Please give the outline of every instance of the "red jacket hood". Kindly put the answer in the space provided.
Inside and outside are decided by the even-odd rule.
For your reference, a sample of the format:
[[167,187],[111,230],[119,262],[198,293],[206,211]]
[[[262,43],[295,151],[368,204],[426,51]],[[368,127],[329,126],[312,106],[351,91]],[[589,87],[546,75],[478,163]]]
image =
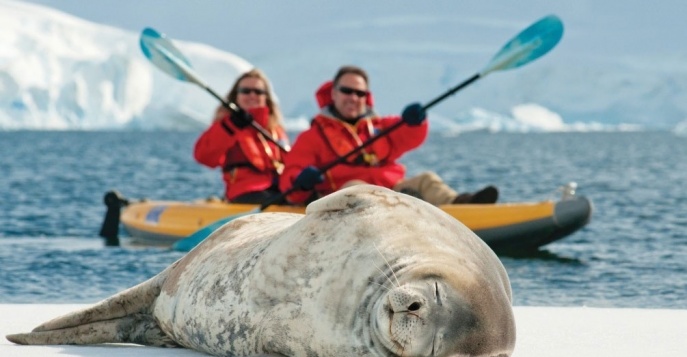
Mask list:
[[[323,108],[333,103],[333,101],[331,96],[331,92],[333,87],[333,81],[327,81],[320,86],[316,92],[315,96],[317,101],[320,108]],[[366,99],[366,103],[368,107],[373,108],[373,96],[370,91]]]

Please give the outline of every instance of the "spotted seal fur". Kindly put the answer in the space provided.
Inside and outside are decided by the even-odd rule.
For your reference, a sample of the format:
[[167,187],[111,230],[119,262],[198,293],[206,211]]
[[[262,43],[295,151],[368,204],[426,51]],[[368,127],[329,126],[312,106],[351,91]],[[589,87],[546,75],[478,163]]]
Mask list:
[[112,342],[127,342],[155,346],[181,346],[219,356],[461,356],[506,357],[511,355],[516,340],[509,279],[502,264],[490,248],[465,226],[439,209],[418,199],[377,186],[359,185],[342,190],[310,204],[304,215],[285,213],[262,213],[233,220],[215,232],[193,250],[151,279],[89,307],[44,323],[29,333],[7,335],[8,340],[21,344],[94,344]]

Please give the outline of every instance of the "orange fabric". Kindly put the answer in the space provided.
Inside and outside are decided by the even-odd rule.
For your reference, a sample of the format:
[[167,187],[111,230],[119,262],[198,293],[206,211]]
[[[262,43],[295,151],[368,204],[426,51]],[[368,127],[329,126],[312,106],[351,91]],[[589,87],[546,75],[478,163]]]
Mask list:
[[[237,143],[244,155],[245,159],[249,161],[258,171],[263,171],[267,169],[268,165],[266,161],[272,161],[270,160],[266,160],[264,153],[266,151],[258,137],[258,135],[239,135],[237,138]],[[255,108],[249,111],[254,121],[264,128],[266,127],[269,119],[269,110],[266,106],[259,108]],[[250,131],[255,131],[255,129],[251,127]],[[242,133],[245,130],[241,130]]]
[[[280,188],[283,192],[291,188],[293,181],[304,168],[310,165],[321,167],[334,161],[381,131],[401,120],[399,116],[378,117],[373,116],[359,120],[354,126],[337,119],[326,108],[314,118],[311,127],[298,136],[291,150],[285,157],[285,169],[280,179]],[[402,125],[364,150],[368,153],[377,157],[377,165],[345,163],[335,166],[325,174],[325,181],[314,188],[321,197],[340,189],[342,185],[351,180],[360,180],[373,184],[391,188],[405,176],[405,167],[396,162],[403,154],[421,145],[427,137],[428,125],[426,121],[421,125],[414,127]],[[287,197],[291,203],[302,203],[310,196],[311,192],[296,192]],[[317,125],[322,125],[324,130],[318,129]]]
[[[336,119],[320,115],[314,118],[311,125],[319,126],[320,134],[324,136],[330,147],[338,157],[343,157],[362,143],[359,136],[355,135],[354,133],[357,129],[357,124],[355,127],[349,124]],[[361,119],[369,122],[369,118]]]
[[[214,122],[197,140],[194,149],[194,157],[199,163],[212,168],[221,167],[223,168],[233,164],[245,164],[223,172],[223,178],[225,182],[225,196],[229,200],[246,193],[267,190],[278,180],[274,160],[282,162],[283,154],[277,146],[268,140],[260,140],[259,133],[251,125],[242,129],[235,127],[227,114],[223,119]],[[266,128],[269,117],[269,112],[267,108],[257,108],[248,111],[256,122]],[[274,132],[277,140],[288,145],[288,138],[282,127],[278,127]]]

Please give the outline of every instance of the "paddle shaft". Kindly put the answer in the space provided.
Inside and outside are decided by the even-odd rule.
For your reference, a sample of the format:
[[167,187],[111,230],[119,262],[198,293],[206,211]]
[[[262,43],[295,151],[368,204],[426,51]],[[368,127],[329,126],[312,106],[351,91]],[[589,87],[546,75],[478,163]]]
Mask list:
[[483,76],[479,73],[477,73],[461,83],[450,89],[427,104],[423,108],[425,111],[442,101],[448,97],[454,94],[465,87],[469,85]]
[[[222,106],[228,110],[232,113],[234,113],[240,109],[236,105],[236,104],[228,102],[217,93],[208,86],[203,84],[198,84],[205,90],[221,102]],[[284,147],[275,139],[272,136],[266,129],[254,120],[251,120],[250,125],[260,133],[268,140],[275,144],[279,149],[286,153],[288,150]]]
[[[425,111],[437,104],[446,98],[491,72],[510,69],[519,67],[540,57],[552,49],[559,41],[563,33],[563,24],[555,15],[550,15],[529,26],[503,46],[484,69],[441,95],[424,106]],[[190,242],[191,248],[197,244],[219,226],[238,217],[252,213],[259,213],[271,205],[283,200],[286,196],[294,192],[296,188],[292,187],[248,213],[226,217],[196,232],[182,241],[176,242],[175,246],[182,242]],[[404,122],[400,120],[345,155],[319,168],[320,172],[323,173],[346,160],[374,142],[401,126]]]
[[[344,162],[354,155],[358,153],[365,148],[371,145],[375,142],[398,128],[405,123],[401,120],[382,131],[375,136],[369,139],[346,154],[318,169],[323,172],[323,173],[335,166]],[[453,94],[472,83],[482,76],[478,73],[454,87],[450,89],[427,104],[423,106],[423,110],[425,111],[429,109]]]
[[[155,30],[150,28],[146,28],[141,35],[141,48],[148,59],[156,66],[169,75],[180,80],[196,84],[205,90],[221,102],[224,107],[231,112],[234,113],[240,110],[234,103],[229,103],[206,84],[191,67],[190,63],[186,58],[166,37]],[[275,139],[271,135],[267,130],[258,123],[251,119],[250,125],[260,133],[268,140],[275,144],[278,148],[284,152],[289,150],[284,147]],[[159,55],[165,59],[165,61],[159,61],[155,55]]]
[[[350,151],[346,154],[321,167],[318,168],[323,174],[335,166],[345,162],[350,158],[383,137],[389,134],[405,123],[400,119],[397,123],[395,123]],[[434,106],[453,94],[474,82],[483,76],[478,73],[445,92],[427,104],[423,106],[423,110],[427,110]],[[259,208],[260,212],[272,205],[283,200],[288,195],[298,190],[297,188],[291,186],[291,188],[277,196],[263,203]]]

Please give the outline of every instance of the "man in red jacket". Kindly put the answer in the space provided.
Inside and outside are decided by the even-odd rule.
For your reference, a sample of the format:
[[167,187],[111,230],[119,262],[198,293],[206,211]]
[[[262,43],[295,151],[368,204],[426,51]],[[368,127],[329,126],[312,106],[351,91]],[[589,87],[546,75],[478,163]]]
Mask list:
[[[299,135],[290,152],[284,159],[285,168],[280,180],[280,188],[283,192],[293,187],[299,189],[287,197],[289,202],[299,204],[326,195],[349,185],[364,183],[379,185],[401,192],[411,193],[435,205],[454,203],[492,203],[496,201],[498,193],[494,187],[490,186],[475,194],[459,194],[443,182],[435,173],[427,172],[405,180],[405,167],[396,161],[404,154],[420,146],[427,137],[428,129],[425,112],[420,104],[411,104],[404,109],[402,116],[379,117],[372,109],[373,99],[368,87],[368,75],[363,69],[353,66],[345,66],[340,68],[333,80],[322,85],[315,95],[322,110],[312,121],[310,128]],[[316,167],[321,167],[345,155],[377,134],[400,121],[405,123],[364,149],[357,155],[323,173]]]

